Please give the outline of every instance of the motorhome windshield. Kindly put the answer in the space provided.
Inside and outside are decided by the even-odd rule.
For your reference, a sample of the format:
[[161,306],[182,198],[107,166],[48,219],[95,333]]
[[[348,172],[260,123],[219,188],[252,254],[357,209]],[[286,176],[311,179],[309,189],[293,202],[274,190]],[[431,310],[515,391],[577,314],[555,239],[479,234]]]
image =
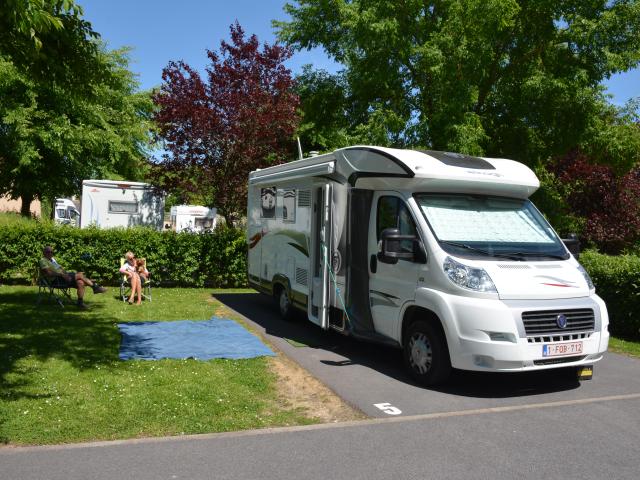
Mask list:
[[455,194],[416,194],[415,197],[426,219],[442,248],[449,253],[469,257],[492,257],[516,260],[536,260],[567,259],[569,256],[562,242],[531,202],[527,200],[477,195]]

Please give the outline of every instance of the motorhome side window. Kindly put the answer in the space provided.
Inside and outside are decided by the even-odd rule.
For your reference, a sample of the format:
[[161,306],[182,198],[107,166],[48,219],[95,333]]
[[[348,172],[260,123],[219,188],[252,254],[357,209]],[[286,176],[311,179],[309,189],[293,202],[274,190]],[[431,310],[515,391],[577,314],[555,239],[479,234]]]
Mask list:
[[[380,241],[382,231],[388,228],[397,228],[401,235],[410,235],[415,236],[417,235],[414,221],[404,201],[398,197],[390,196],[383,196],[378,200],[377,219],[377,240]],[[409,240],[404,240],[402,246],[404,250],[413,251],[413,242]]]
[[138,213],[138,202],[132,201],[108,201],[108,207],[109,213],[120,213],[133,214]]

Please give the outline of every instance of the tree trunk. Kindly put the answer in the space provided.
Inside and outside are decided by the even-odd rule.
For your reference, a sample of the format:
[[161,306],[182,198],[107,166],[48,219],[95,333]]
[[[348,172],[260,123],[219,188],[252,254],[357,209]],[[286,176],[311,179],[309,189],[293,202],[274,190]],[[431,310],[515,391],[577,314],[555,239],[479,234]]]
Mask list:
[[20,212],[23,217],[30,217],[31,215],[30,206],[35,196],[31,193],[23,193],[21,196],[22,203],[21,206],[21,210]]

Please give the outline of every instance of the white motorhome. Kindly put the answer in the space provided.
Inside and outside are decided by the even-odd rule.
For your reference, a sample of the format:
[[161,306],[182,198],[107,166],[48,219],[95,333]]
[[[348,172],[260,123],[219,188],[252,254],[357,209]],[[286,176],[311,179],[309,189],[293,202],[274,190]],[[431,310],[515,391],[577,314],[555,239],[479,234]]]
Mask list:
[[186,231],[199,233],[208,230],[214,229],[216,225],[216,219],[217,209],[193,205],[181,205],[171,207],[170,214],[172,229],[177,232]]
[[76,226],[79,226],[80,220],[80,213],[77,209],[75,203],[71,199],[63,198],[56,198],[54,212],[54,220],[56,223]]
[[512,160],[474,157],[452,153],[359,146],[250,172],[248,202],[248,272],[250,285],[262,292],[274,296],[284,317],[290,316],[293,306],[306,312],[309,320],[325,329],[334,328],[355,337],[402,347],[407,368],[418,382],[428,385],[444,381],[453,368],[478,371],[513,372],[569,367],[576,370],[579,378],[590,378],[593,364],[601,359],[608,346],[608,314],[588,275],[528,198],[539,186],[539,180],[528,167]]
[[84,180],[82,188],[81,222],[80,226],[84,228],[90,225],[95,225],[102,228],[142,226],[148,226],[158,230],[162,230],[164,211],[164,197],[154,192],[152,186],[146,183],[108,180]]

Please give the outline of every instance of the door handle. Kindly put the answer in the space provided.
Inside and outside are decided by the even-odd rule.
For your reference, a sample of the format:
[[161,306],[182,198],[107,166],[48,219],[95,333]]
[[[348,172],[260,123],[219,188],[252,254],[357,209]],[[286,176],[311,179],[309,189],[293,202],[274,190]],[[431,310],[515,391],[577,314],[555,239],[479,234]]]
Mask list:
[[370,271],[375,274],[377,271],[377,257],[374,253],[370,258]]

